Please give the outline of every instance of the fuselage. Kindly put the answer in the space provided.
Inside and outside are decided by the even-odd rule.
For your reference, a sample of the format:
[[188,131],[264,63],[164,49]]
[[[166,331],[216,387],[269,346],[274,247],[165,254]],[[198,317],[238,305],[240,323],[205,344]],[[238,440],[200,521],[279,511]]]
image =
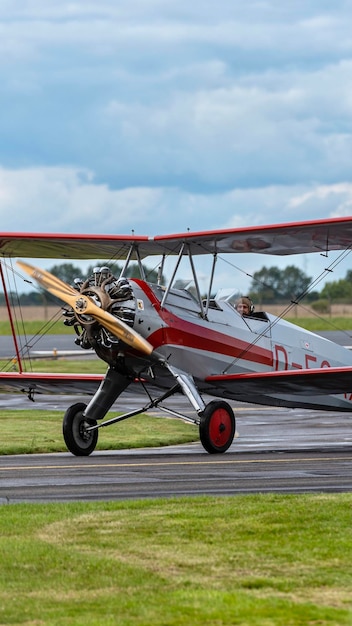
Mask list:
[[[352,366],[352,354],[349,350],[315,334],[264,312],[243,318],[228,301],[212,301],[204,317],[201,313],[199,303],[188,291],[174,289],[169,292],[165,304],[161,306],[164,294],[163,288],[140,281],[131,281],[136,302],[134,328],[152,343],[157,359],[166,360],[179,369],[191,373],[200,391],[209,391],[209,386],[203,382],[211,375],[307,369],[346,366]],[[290,406],[322,406],[322,397],[307,397],[302,405],[294,395],[277,395],[268,397],[252,398],[253,402],[280,404]],[[334,396],[324,397],[324,406],[352,408],[351,400],[345,393]],[[236,398],[236,386],[226,396]]]

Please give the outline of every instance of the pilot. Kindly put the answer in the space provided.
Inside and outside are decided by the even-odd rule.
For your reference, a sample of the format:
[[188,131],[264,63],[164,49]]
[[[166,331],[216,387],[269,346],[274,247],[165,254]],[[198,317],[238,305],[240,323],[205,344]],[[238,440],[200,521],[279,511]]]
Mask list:
[[235,304],[235,308],[238,313],[243,316],[244,315],[251,315],[254,311],[254,306],[252,301],[249,297],[245,296],[246,297],[241,297],[236,300]]

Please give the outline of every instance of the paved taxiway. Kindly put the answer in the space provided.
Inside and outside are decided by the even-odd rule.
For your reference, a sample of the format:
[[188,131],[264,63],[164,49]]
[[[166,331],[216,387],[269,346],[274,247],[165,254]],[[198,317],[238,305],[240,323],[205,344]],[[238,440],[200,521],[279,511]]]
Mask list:
[[199,495],[205,494],[210,495],[228,496],[243,493],[275,492],[284,493],[333,492],[352,491],[352,452],[324,452],[249,454],[228,453],[219,457],[178,451],[177,454],[155,454],[140,452],[136,454],[100,454],[78,459],[64,455],[20,457],[8,457],[0,465],[0,500],[1,504],[21,502],[117,500],[123,499]]

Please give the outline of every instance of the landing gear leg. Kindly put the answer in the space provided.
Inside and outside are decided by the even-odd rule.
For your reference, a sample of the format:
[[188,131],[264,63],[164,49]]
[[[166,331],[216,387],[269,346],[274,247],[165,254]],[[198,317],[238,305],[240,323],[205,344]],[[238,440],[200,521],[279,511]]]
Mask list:
[[224,401],[213,400],[207,405],[200,417],[199,431],[201,443],[207,452],[212,454],[225,452],[231,446],[235,432],[235,417],[232,409],[228,403]]
[[64,416],[63,423],[63,436],[67,447],[71,453],[77,456],[89,456],[94,450],[98,440],[98,429],[88,430],[90,427],[97,426],[97,420],[103,418],[112,406],[117,398],[130,383],[131,379],[125,375],[121,374],[110,367],[105,376],[98,389],[88,405],[81,403],[75,404],[68,408]]

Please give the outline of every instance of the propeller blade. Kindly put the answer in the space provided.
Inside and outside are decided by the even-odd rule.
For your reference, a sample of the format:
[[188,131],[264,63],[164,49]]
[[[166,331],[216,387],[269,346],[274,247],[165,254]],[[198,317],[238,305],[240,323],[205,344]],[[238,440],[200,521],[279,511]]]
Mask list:
[[117,337],[136,350],[150,355],[153,350],[153,346],[137,332],[126,324],[111,314],[100,307],[88,296],[80,293],[72,287],[53,275],[47,271],[35,267],[22,261],[16,261],[21,269],[38,282],[41,286],[73,308],[75,312],[81,315],[90,315],[112,334]]

